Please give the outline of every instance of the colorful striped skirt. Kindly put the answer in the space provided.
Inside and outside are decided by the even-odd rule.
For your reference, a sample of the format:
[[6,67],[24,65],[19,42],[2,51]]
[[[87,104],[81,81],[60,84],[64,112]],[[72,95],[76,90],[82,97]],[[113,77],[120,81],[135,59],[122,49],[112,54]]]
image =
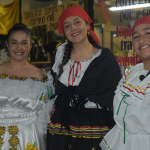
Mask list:
[[103,109],[84,109],[84,110],[81,115],[77,115],[75,111],[74,112],[74,108],[70,107],[69,110],[69,123],[70,131],[66,130],[65,126],[61,126],[62,116],[62,110],[59,108],[55,109],[55,111],[51,118],[49,125],[48,123],[47,143],[47,150],[101,150],[100,146],[99,148],[99,143],[100,143],[102,139],[110,129],[108,127],[108,122],[106,110],[102,108]]

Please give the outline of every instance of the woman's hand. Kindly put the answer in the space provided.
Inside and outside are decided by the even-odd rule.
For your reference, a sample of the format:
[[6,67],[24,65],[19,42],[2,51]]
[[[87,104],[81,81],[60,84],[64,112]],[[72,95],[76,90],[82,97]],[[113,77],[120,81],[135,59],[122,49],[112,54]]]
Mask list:
[[53,107],[52,110],[49,115],[50,115],[50,118],[52,116],[55,110],[55,107]]

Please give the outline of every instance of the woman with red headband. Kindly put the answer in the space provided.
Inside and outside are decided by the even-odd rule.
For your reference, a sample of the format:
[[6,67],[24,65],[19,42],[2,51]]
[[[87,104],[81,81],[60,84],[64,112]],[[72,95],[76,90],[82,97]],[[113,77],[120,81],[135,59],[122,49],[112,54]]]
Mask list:
[[143,63],[138,64],[125,73],[123,78],[121,80],[115,93],[114,102],[114,117],[116,124],[112,130],[106,135],[100,145],[103,150],[150,150],[150,74],[150,20],[150,16],[146,16],[135,21],[132,31],[132,37],[133,47],[135,52],[143,61]]
[[55,106],[55,110],[51,118],[49,126],[48,124],[47,146],[47,150],[100,150],[99,143],[104,135],[113,127],[114,123],[112,116],[112,108],[114,92],[119,81],[121,77],[121,74],[116,60],[113,54],[109,49],[101,47],[98,39],[94,32],[91,29],[90,23],[92,22],[90,18],[84,10],[80,6],[76,5],[63,11],[59,19],[58,28],[60,34],[65,34],[68,40],[57,48],[57,49],[52,60],[52,73],[56,90],[56,94],[54,106]]

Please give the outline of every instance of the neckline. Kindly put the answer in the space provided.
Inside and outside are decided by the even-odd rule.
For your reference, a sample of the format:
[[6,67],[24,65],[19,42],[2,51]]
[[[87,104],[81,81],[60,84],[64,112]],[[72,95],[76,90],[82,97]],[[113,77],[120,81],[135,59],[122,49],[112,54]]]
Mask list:
[[86,62],[92,59],[100,50],[100,49],[95,53],[90,57],[90,58],[86,60],[76,61],[72,59],[69,60],[72,62],[78,63],[81,62]]
[[14,80],[25,81],[27,79],[31,79],[35,81],[36,81],[46,82],[48,79],[48,77],[46,76],[43,78],[39,80],[38,78],[34,77],[29,78],[24,76],[23,77],[19,77],[15,75],[8,76],[7,74],[3,73],[0,74],[0,79],[3,79],[8,78]]

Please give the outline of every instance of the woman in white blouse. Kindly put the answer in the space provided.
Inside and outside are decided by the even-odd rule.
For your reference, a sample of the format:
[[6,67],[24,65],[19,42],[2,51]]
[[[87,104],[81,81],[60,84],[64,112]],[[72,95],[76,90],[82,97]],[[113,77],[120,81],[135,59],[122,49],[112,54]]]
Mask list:
[[114,92],[116,88],[117,84],[121,77],[120,70],[116,60],[112,52],[108,49],[101,47],[98,39],[94,32],[92,31],[90,26],[91,20],[85,11],[84,11],[80,6],[76,5],[63,11],[59,19],[58,28],[60,34],[65,34],[68,40],[64,43],[59,46],[55,52],[52,61],[52,73],[54,80],[56,92],[55,103],[54,101],[55,110],[51,118],[50,122],[48,126],[47,149],[50,150],[92,150],[100,150],[99,143],[104,135],[105,135],[114,124],[112,117],[112,108]]
[[114,117],[116,124],[112,130],[106,135],[100,145],[103,150],[149,150],[150,148],[150,91],[150,36],[150,15],[136,20],[134,25],[132,29],[132,37],[133,47],[135,52],[143,61],[143,63],[138,64],[125,73],[119,84],[115,93],[114,102]]
[[0,65],[0,150],[27,150],[32,149],[37,150],[37,149],[41,150],[45,150],[44,134],[46,134],[47,128],[47,124],[49,120],[50,105],[49,98],[53,94],[52,87],[52,78],[49,74],[48,78],[43,74],[41,70],[32,65],[27,62],[27,58],[30,50],[32,46],[31,39],[31,33],[29,29],[23,24],[18,23],[14,25],[8,32],[6,44],[8,49],[10,53],[10,60],[7,62]]

